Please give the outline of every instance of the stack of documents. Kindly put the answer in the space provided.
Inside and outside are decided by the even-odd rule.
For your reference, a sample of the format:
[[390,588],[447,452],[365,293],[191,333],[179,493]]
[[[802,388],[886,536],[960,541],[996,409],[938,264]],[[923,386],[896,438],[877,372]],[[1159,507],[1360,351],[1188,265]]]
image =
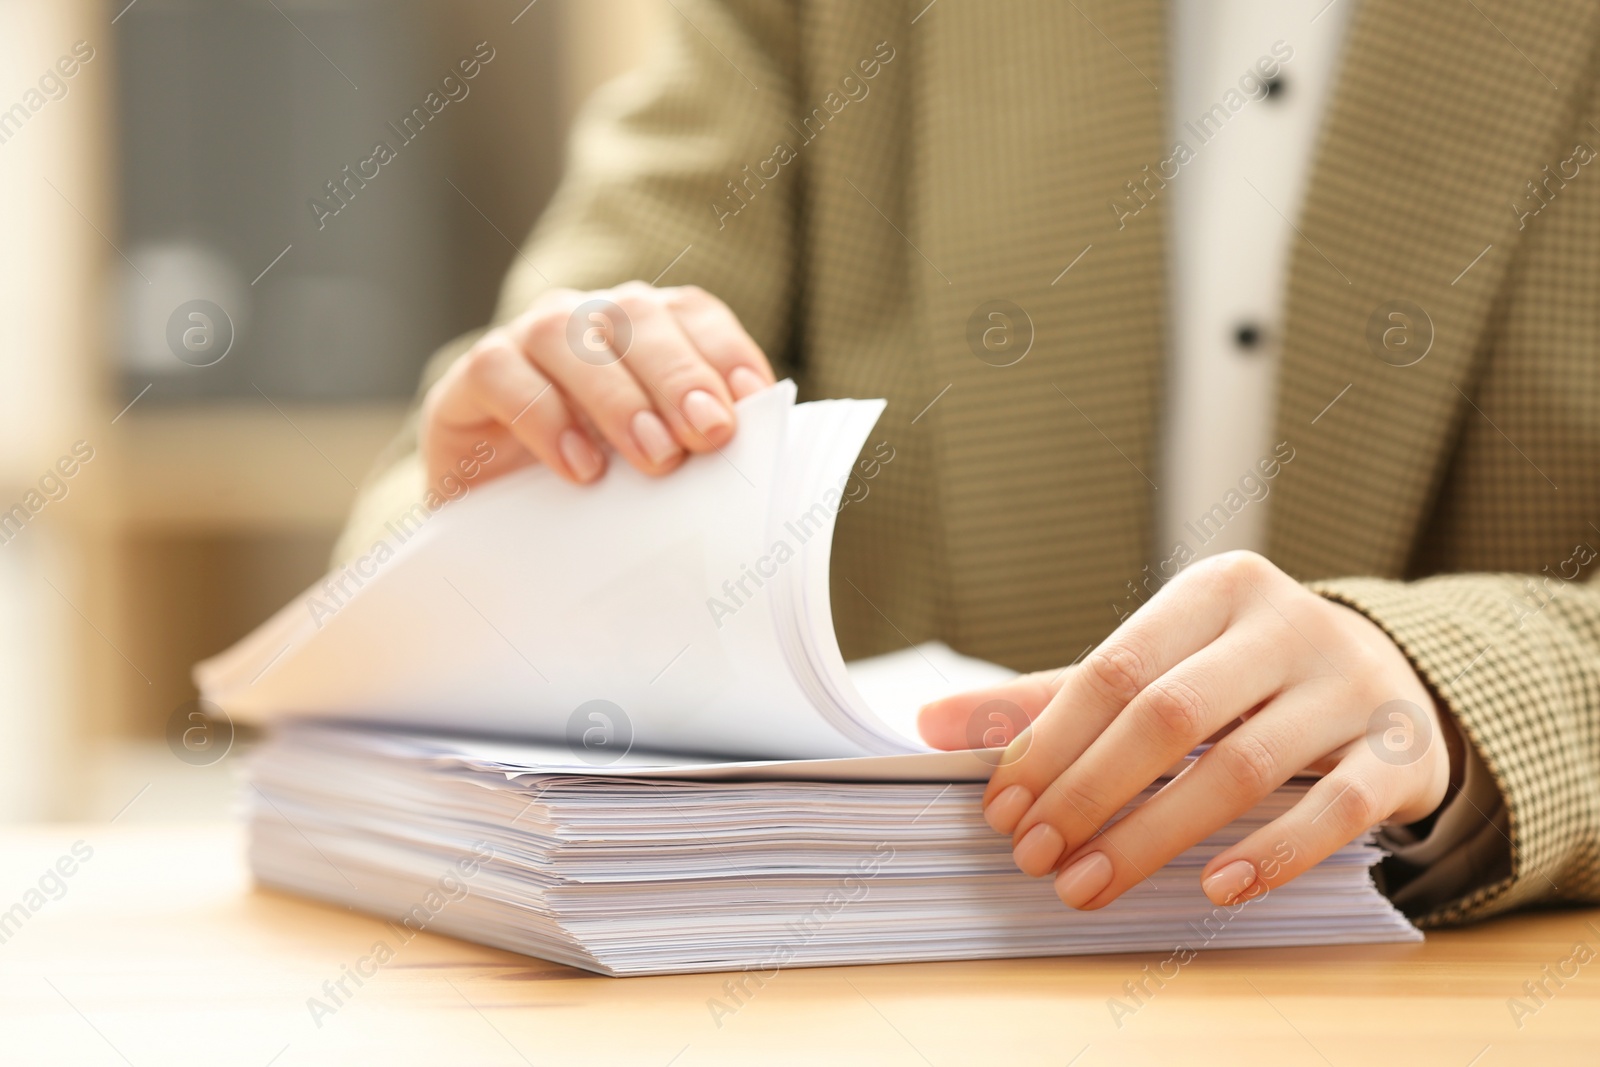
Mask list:
[[1420,936],[1375,890],[1368,870],[1380,854],[1367,840],[1352,844],[1290,884],[1237,909],[1213,909],[1197,886],[1206,859],[1291,806],[1307,786],[1295,782],[1101,912],[1074,914],[1054,897],[1051,884],[1016,872],[1005,840],[983,825],[978,802],[996,754],[930,752],[916,735],[917,707],[943,695],[1002,683],[1014,674],[934,643],[846,666],[833,630],[827,571],[837,509],[860,505],[894,448],[881,440],[859,461],[883,402],[839,399],[798,405],[790,382],[739,401],[740,432],[721,452],[692,458],[668,478],[648,478],[619,462],[594,486],[572,487],[541,466],[515,472],[431,513],[423,505],[389,525],[392,535],[294,601],[233,649],[196,668],[202,695],[232,717],[266,725],[270,737],[252,760],[252,863],[259,880],[427,928],[612,974],[1118,951],[1415,939]]
[[[766,764],[701,764],[631,755],[597,774],[562,748],[396,734],[361,728],[301,726],[280,731],[252,757],[251,864],[261,882],[369,911],[413,929],[429,929],[615,976],[739,969],[769,976],[783,967],[1143,951],[1188,953],[1210,948],[1417,940],[1422,936],[1375,890],[1368,870],[1380,853],[1365,840],[1347,846],[1300,878],[1241,905],[1216,908],[1198,890],[1199,870],[1211,856],[1293,805],[1309,783],[1295,782],[1104,910],[1076,913],[1056,899],[1049,879],[1032,879],[1015,870],[1007,839],[987,828],[980,815],[981,781],[902,781],[933,765],[920,756]],[[983,777],[983,762],[963,753],[936,769],[945,777]]]

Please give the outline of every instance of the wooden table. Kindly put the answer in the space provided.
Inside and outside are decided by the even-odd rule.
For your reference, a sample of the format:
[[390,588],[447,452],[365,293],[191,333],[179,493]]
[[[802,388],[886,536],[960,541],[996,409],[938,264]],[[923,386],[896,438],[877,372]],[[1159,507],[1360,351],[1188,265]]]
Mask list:
[[[332,1014],[314,1020],[307,1002],[390,932],[369,917],[250,887],[237,828],[201,827],[56,827],[0,830],[0,909],[12,909],[0,929],[0,1061],[21,1064],[245,1065],[356,1064],[767,1064],[1138,1064],[1474,1065],[1600,1063],[1600,956],[1580,968],[1539,1007],[1522,986],[1560,968],[1580,942],[1600,954],[1600,910],[1550,912],[1430,935],[1426,944],[1204,953],[1132,1011],[1112,1012],[1111,997],[1135,1005],[1123,987],[1162,954],[783,971],[718,1022],[707,1002],[731,1003],[721,975],[610,979],[425,933],[404,946]],[[79,842],[70,877],[45,877],[44,893],[26,895]]]

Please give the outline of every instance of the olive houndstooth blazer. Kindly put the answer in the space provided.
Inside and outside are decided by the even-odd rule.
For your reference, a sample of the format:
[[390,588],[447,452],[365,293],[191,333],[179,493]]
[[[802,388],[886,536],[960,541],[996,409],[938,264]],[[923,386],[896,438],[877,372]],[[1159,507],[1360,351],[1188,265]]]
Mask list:
[[[1136,216],[1114,206],[1172,147],[1164,143],[1164,0],[945,0],[677,0],[669,35],[648,67],[597,96],[575,134],[567,181],[506,282],[500,316],[512,317],[549,284],[595,289],[633,278],[699,284],[727,301],[802,395],[889,398],[878,433],[896,448],[865,505],[844,512],[836,538],[835,617],[846,654],[867,654],[938,636],[966,652],[1029,670],[1068,662],[1113,630],[1129,581],[1154,557],[1151,484],[1162,398],[1164,201],[1148,182]],[[1600,595],[1587,583],[1600,527],[1600,168],[1576,162],[1600,141],[1600,6],[1584,0],[1363,0],[1349,29],[1344,70],[1321,136],[1291,262],[1276,422],[1297,457],[1274,482],[1268,555],[1285,570],[1372,617],[1405,650],[1489,770],[1506,808],[1478,859],[1425,921],[1455,921],[1542,899],[1600,899]],[[419,490],[414,419],[357,505],[345,545],[367,544],[389,512]],[[976,358],[968,322],[989,301],[1008,301],[1025,312],[1033,348],[1010,367]],[[1407,366],[1382,346],[1382,330],[1401,321],[1424,359]],[[474,339],[466,336],[434,357],[424,388]]]

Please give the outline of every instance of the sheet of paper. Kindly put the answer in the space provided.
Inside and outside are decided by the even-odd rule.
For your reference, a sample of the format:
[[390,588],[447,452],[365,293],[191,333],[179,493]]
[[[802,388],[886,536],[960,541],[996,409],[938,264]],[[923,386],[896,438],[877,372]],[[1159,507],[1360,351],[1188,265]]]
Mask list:
[[[539,466],[483,486],[425,519],[401,543],[340,591],[318,586],[241,646],[196,670],[203,692],[227,712],[245,719],[316,715],[488,732],[566,743],[591,736],[607,744],[728,756],[845,757],[908,748],[904,742],[842,733],[791,670],[776,622],[782,588],[808,579],[797,563],[773,559],[773,495],[791,444],[787,436],[795,395],[793,383],[785,382],[739,403],[740,431],[722,451],[693,458],[669,478],[649,478],[618,461],[597,485],[575,488]],[[855,439],[825,441],[832,482],[842,485],[861,442],[882,409],[882,401],[832,401],[837,428]],[[818,540],[831,539],[831,504],[812,515]]]
[[886,728],[913,743],[923,745],[916,726],[917,715],[923,705],[951,694],[1000,685],[1016,677],[1016,672],[985,661],[957,653],[941,642],[928,642],[895,652],[852,662],[846,668],[855,690]]
[[504,771],[508,778],[558,774],[594,776],[707,781],[984,782],[993,771],[993,760],[977,752],[933,752],[834,759],[735,761],[708,761],[703,757],[639,750],[610,754],[602,761],[585,761],[563,745],[464,735],[390,734],[372,740],[369,748],[399,756],[430,756],[476,768]]

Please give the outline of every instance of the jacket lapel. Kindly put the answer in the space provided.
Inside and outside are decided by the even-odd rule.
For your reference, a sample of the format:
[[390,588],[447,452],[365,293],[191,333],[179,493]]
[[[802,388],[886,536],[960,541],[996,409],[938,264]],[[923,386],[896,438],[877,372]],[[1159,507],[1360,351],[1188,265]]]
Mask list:
[[918,86],[911,235],[920,253],[919,319],[928,325],[926,396],[944,393],[923,418],[936,424],[939,511],[951,585],[944,630],[959,647],[1027,667],[1058,662],[1115,627],[1116,610],[1146,562],[1162,359],[1163,201],[1157,189],[1146,208],[1120,222],[1111,202],[1162,159],[1166,68],[1163,0],[988,0],[927,8],[914,26]]
[[1279,437],[1296,448],[1274,491],[1269,553],[1287,571],[1304,579],[1353,573],[1401,577],[1446,465],[1459,418],[1476,414],[1467,401],[1495,293],[1515,259],[1522,223],[1512,202],[1532,206],[1527,184],[1572,154],[1599,9],[1587,0],[1543,0],[1535,5],[1502,0],[1363,0],[1349,31],[1341,80],[1328,115],[1292,254],[1277,419]]

